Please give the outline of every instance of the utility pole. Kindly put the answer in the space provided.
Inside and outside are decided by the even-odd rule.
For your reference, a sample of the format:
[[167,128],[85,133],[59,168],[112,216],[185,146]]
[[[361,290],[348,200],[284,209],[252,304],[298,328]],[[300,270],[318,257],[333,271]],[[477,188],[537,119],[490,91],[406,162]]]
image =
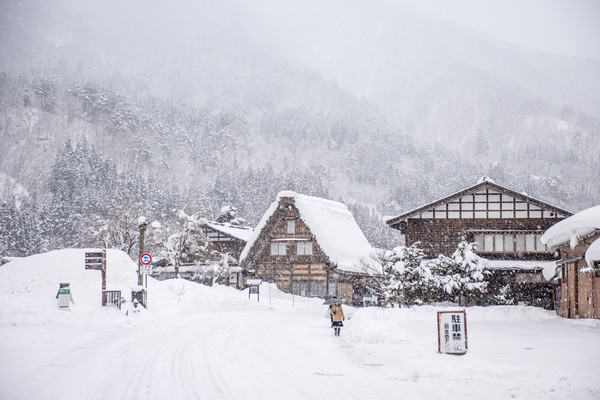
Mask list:
[[141,257],[144,253],[144,245],[145,233],[148,223],[146,222],[141,222],[139,225],[139,244],[138,267],[138,285],[141,286],[143,285],[143,277],[141,273]]

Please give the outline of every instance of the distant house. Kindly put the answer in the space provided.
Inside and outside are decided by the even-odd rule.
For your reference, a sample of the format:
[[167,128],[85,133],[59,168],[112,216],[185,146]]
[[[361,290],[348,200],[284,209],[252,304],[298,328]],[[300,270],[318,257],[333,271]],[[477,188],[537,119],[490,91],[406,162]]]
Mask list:
[[288,191],[279,192],[276,201],[271,204],[241,254],[240,261],[242,267],[254,272],[256,278],[275,283],[282,291],[298,295],[319,297],[336,296],[351,304],[356,294],[358,300],[362,301],[362,295],[356,285],[359,280],[366,275],[359,265],[362,259],[366,259],[371,255],[372,249],[347,207],[341,203]]
[[247,242],[253,234],[253,228],[246,226],[211,221],[202,226],[202,229],[208,241],[212,244],[222,253],[227,253],[236,259],[238,259]]
[[555,298],[557,315],[567,318],[600,318],[600,206],[596,206],[580,212],[564,220],[549,228],[544,234],[541,239],[549,248],[557,250],[560,254],[560,259],[556,264],[555,279],[557,284]]
[[488,178],[482,178],[477,184],[434,202],[430,203],[386,221],[389,226],[402,232],[408,245],[419,241],[427,257],[434,258],[440,254],[451,255],[461,241],[478,242],[477,254],[488,260],[488,268],[492,273],[489,278],[491,291],[496,291],[503,287],[509,286],[517,301],[523,304],[539,305],[548,308],[552,308],[552,285],[543,277],[543,270],[553,267],[554,255],[540,240],[544,231],[557,222],[572,215],[570,212],[499,185]]

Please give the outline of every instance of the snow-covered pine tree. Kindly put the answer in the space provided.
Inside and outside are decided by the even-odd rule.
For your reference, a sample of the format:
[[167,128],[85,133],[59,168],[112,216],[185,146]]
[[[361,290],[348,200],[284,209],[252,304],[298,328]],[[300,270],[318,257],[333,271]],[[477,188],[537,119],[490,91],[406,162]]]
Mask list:
[[429,267],[423,263],[424,255],[423,249],[418,248],[418,242],[408,246],[404,246],[400,247],[395,250],[399,257],[394,267],[400,273],[400,286],[402,290],[402,300],[407,306],[418,305],[431,302],[431,294],[430,289],[434,284],[431,271]]
[[484,281],[484,277],[487,273],[484,266],[481,258],[473,252],[474,249],[478,243],[469,243],[463,240],[458,246],[452,257],[458,268],[458,276],[455,282],[456,288],[460,297],[459,303],[466,306],[470,300],[478,300],[487,290],[488,281]]
[[237,217],[237,208],[231,205],[226,205],[221,208],[219,217],[217,218],[217,222],[224,223],[228,223],[234,225],[241,225],[245,222],[244,219]]

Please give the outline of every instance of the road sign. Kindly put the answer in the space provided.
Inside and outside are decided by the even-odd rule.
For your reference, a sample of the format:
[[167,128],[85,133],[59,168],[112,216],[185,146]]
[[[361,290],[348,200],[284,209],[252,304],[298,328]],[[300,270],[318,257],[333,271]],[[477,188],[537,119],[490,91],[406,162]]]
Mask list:
[[105,269],[106,261],[106,252],[85,252],[85,269],[100,270]]
[[466,353],[468,348],[467,341],[467,332],[466,315],[465,311],[442,311],[437,312],[438,330],[438,352],[441,353],[461,355]]
[[[101,270],[102,284],[102,291],[106,290],[106,250],[99,252],[86,252],[84,260],[85,269],[97,270]],[[102,306],[106,306],[105,298],[106,297],[102,296]]]
[[140,274],[144,275],[148,275],[153,273],[152,272],[153,269],[151,265],[141,265],[140,268]]
[[149,265],[152,261],[152,258],[150,254],[145,253],[140,256],[140,260],[141,264],[145,265]]

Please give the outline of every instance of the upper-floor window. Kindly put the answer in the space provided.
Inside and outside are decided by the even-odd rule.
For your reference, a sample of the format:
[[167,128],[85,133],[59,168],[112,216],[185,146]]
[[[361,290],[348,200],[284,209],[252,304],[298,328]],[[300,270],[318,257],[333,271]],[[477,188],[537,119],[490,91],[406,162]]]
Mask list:
[[540,240],[542,233],[499,233],[476,233],[473,240],[478,243],[477,251],[480,253],[518,253],[547,252],[546,246]]
[[271,245],[271,255],[277,255],[282,256],[286,255],[286,251],[287,247],[285,242],[272,242]]
[[296,230],[295,221],[287,221],[287,233],[290,234],[295,234],[296,232]]
[[311,255],[313,254],[312,243],[310,242],[298,242],[297,245],[297,255]]

